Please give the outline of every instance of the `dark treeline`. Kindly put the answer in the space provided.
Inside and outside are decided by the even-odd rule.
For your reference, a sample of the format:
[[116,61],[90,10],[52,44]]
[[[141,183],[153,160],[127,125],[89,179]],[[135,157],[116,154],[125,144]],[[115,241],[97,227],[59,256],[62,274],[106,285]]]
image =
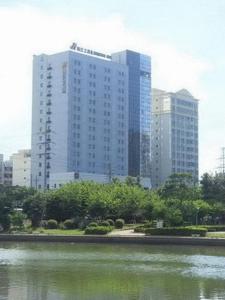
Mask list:
[[[128,177],[125,183],[121,183],[114,177],[112,184],[99,184],[92,182],[83,182],[67,184],[57,190],[51,190],[43,192],[33,190],[21,187],[10,187],[0,186],[0,222],[1,226],[4,230],[8,230],[11,223],[16,224],[22,224],[22,218],[28,218],[32,223],[32,227],[38,227],[42,220],[54,219],[60,222],[70,219],[74,220],[77,226],[85,220],[98,220],[122,218],[128,223],[149,221],[159,219],[164,220],[165,224],[169,226],[176,226],[196,224],[221,224],[225,223],[225,176],[221,174],[214,175],[204,174],[200,182],[200,186],[193,186],[191,177],[187,174],[173,174],[168,180],[159,190],[147,190],[141,187],[138,180]],[[18,207],[22,210],[18,212]]]

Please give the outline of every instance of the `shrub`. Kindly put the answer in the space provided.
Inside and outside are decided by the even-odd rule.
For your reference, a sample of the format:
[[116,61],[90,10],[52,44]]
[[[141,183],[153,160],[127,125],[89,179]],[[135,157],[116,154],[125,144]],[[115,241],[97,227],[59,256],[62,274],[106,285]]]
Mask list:
[[208,231],[209,232],[221,231],[225,231],[225,225],[203,225],[199,226],[202,228],[206,228]]
[[85,234],[90,234],[103,235],[108,233],[112,231],[112,227],[108,226],[102,226],[92,227],[94,226],[90,227],[88,226],[85,230]]
[[52,219],[51,219],[47,221],[47,228],[50,229],[56,229],[58,226],[58,222],[56,220]]
[[122,229],[125,223],[123,219],[117,219],[115,222],[115,228],[120,229]]
[[115,224],[115,222],[111,219],[110,219],[105,220],[111,225],[109,226],[114,226]]
[[145,233],[146,227],[143,225],[139,225],[141,226],[138,226],[134,228],[134,232],[139,233]]
[[90,222],[92,223],[89,223],[88,227],[97,227],[99,225],[95,222]]
[[64,224],[64,229],[73,229],[74,228],[74,224],[72,220],[70,219],[68,219],[64,221],[63,226]]
[[98,225],[103,226],[110,226],[110,223],[107,221],[103,221]]
[[64,224],[65,223],[61,222],[58,224],[58,228],[61,230],[65,229]]
[[148,235],[156,235],[181,236],[190,236],[195,235],[206,236],[207,230],[206,228],[186,227],[167,227],[165,228],[149,228],[145,229],[145,233]]

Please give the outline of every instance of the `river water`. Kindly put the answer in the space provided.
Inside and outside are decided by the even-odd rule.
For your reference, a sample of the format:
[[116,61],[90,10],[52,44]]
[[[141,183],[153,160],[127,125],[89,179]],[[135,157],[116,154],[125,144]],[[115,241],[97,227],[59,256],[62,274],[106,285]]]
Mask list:
[[91,244],[35,243],[0,243],[0,299],[21,300],[95,300],[138,300],[161,300],[165,299],[180,300],[210,299],[214,300],[225,299],[225,248],[205,247],[192,247],[136,245],[113,245]]

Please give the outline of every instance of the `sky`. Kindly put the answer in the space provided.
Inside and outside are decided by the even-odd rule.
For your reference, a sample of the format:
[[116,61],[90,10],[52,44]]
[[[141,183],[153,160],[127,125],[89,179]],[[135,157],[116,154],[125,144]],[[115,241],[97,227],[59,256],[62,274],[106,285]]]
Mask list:
[[44,53],[49,54],[60,51],[68,50],[72,42],[76,42],[81,46],[108,53],[125,49],[132,49],[150,55],[152,59],[152,87],[174,92],[183,88],[188,89],[193,96],[199,99],[199,142],[200,174],[207,172],[215,172],[218,165],[221,147],[225,146],[225,12],[225,0],[219,0],[94,0],[66,0],[62,1],[54,0],[0,0],[0,131],[0,152],[7,158],[19,149],[30,148],[31,138],[32,77],[32,55]]

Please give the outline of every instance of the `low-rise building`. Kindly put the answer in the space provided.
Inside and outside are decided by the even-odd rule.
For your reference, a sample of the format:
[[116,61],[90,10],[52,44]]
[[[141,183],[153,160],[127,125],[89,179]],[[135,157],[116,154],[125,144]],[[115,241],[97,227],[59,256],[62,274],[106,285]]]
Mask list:
[[3,154],[0,154],[0,184],[6,185],[9,186],[13,185],[12,184],[12,162],[11,157],[9,160],[5,161],[4,162],[4,158]]
[[31,185],[31,150],[19,150],[18,152],[12,155],[13,171],[13,183],[12,181],[13,186],[23,186],[30,187]]

